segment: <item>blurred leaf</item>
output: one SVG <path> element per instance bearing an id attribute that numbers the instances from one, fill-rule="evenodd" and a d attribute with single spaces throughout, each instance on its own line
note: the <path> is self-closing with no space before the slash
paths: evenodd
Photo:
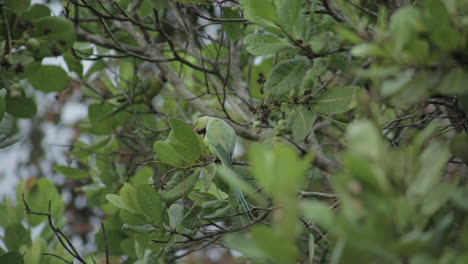
<path id="1" fill-rule="evenodd" d="M 372 160 L 378 160 L 382 158 L 382 154 L 384 147 L 379 130 L 368 120 L 358 120 L 353 122 L 347 127 L 346 138 L 351 152 L 361 155 Z"/>
<path id="2" fill-rule="evenodd" d="M 269 255 L 259 248 L 256 241 L 252 239 L 248 239 L 241 233 L 229 233 L 224 238 L 224 243 L 230 248 L 238 251 L 250 258 L 258 263 L 262 263 L 263 260 L 269 259 Z"/>
<path id="3" fill-rule="evenodd" d="M 25 11 L 21 14 L 21 19 L 26 20 L 31 20 L 31 22 L 34 22 L 39 19 L 43 17 L 50 16 L 50 10 L 46 5 L 42 4 L 35 4 L 31 6 Z M 16 0 L 12 0 L 14 1 Z"/>
<path id="4" fill-rule="evenodd" d="M 327 204 L 322 202 L 316 201 L 304 201 L 302 204 L 304 217 L 305 217 L 311 220 L 320 226 L 327 229 L 331 228 L 333 226 L 335 219 L 335 215 L 334 217 L 333 213 Z"/>
<path id="5" fill-rule="evenodd" d="M 249 35 L 244 38 L 244 45 L 246 45 L 247 51 L 254 55 L 261 56 L 267 55 L 274 54 L 286 48 L 290 47 L 289 42 L 285 39 L 272 34 L 267 34 L 254 33 Z"/>
<path id="6" fill-rule="evenodd" d="M 70 47 L 74 42 L 76 38 L 74 23 L 64 17 L 56 16 L 47 16 L 49 17 L 44 17 L 36 21 L 33 33 L 33 37 L 39 37 L 46 40 L 48 44 L 55 44 L 57 48 L 61 49 L 66 47 Z"/>
<path id="7" fill-rule="evenodd" d="M 83 66 L 80 59 L 76 58 L 73 54 L 69 53 L 67 53 L 63 55 L 64 59 L 67 64 L 68 68 L 71 72 L 74 72 L 79 75 L 77 76 L 83 77 Z"/>
<path id="8" fill-rule="evenodd" d="M 239 22 L 224 22 L 223 24 L 222 22 L 223 29 L 228 37 L 231 41 L 235 41 L 239 39 L 242 36 L 243 32 L 243 23 Z M 240 19 L 241 17 L 238 11 L 234 11 L 231 7 L 223 7 L 222 9 L 223 19 Z"/>
<path id="9" fill-rule="evenodd" d="M 451 140 L 450 145 L 450 150 L 452 154 L 460 158 L 465 162 L 468 163 L 468 133 L 462 133 L 464 134 L 459 134 L 457 135 Z"/>
<path id="10" fill-rule="evenodd" d="M 163 213 L 163 208 L 161 203 L 161 199 L 157 191 L 152 187 L 148 185 L 139 185 L 137 188 L 137 196 L 139 205 L 144 215 L 148 217 L 152 222 L 160 226 L 161 226 L 163 221 L 162 217 Z"/>
<path id="11" fill-rule="evenodd" d="M 421 20 L 419 10 L 413 7 L 405 7 L 397 10 L 393 15 L 391 19 L 390 25 L 390 29 L 395 39 L 395 52 L 401 51 L 405 45 L 411 41 L 411 39 L 415 37 L 418 32 L 424 28 L 424 26 Z"/>
<path id="12" fill-rule="evenodd" d="M 20 253 L 16 252 L 8 252 L 0 256 L 0 263 L 11 264 L 23 264 L 24 262 L 23 257 Z"/>
<path id="13" fill-rule="evenodd" d="M 445 170 L 447 163 L 450 157 L 449 153 L 444 147 L 437 143 L 433 143 L 424 151 L 420 157 L 419 164 L 420 168 L 415 177 L 413 181 L 409 187 L 407 192 L 409 197 L 416 198 L 426 196 L 429 192 L 433 191 L 434 187 L 438 185 L 440 181 L 440 177 L 441 173 Z"/>
<path id="14" fill-rule="evenodd" d="M 355 107 L 355 96 L 356 92 L 359 88 L 355 86 L 332 86 L 328 87 L 326 91 L 318 96 L 316 100 L 312 100 L 313 104 L 313 108 L 320 113 L 328 115 L 346 112 Z"/>
<path id="15" fill-rule="evenodd" d="M 283 243 L 285 242 L 284 238 L 280 236 L 273 230 L 269 227 L 262 225 L 257 226 L 253 227 L 252 231 L 254 239 L 256 240 L 257 247 L 261 249 L 267 255 L 269 259 L 273 260 L 278 263 L 296 263 L 296 258 L 298 254 L 298 250 L 293 243 Z"/>
<path id="16" fill-rule="evenodd" d="M 22 224 L 14 224 L 7 226 L 5 229 L 5 235 L 4 242 L 9 251 L 15 251 L 19 250 L 22 245 L 24 245 L 31 246 L 32 244 L 31 238 L 31 234 L 24 228 Z"/>
<path id="17" fill-rule="evenodd" d="M 64 166 L 56 165 L 55 168 L 56 171 L 62 174 L 66 177 L 75 180 L 81 180 L 86 179 L 91 177 L 91 175 L 88 170 L 81 169 Z"/>
<path id="18" fill-rule="evenodd" d="M 35 72 L 28 77 L 29 82 L 33 85 L 35 89 L 46 92 L 58 92 L 63 90 L 67 88 L 70 82 L 70 78 L 63 68 L 58 66 L 50 65 L 41 65 Z"/>
<path id="19" fill-rule="evenodd" d="M 7 5 L 8 7 L 16 11 L 17 12 L 21 12 L 27 9 L 30 5 L 31 1 L 29 0 L 3 0 Z"/>
<path id="20" fill-rule="evenodd" d="M 29 206 L 32 211 L 47 213 L 49 212 L 49 200 L 51 204 L 50 212 L 53 217 L 59 217 L 63 215 L 64 207 L 65 207 L 63 199 L 61 199 L 60 195 L 56 187 L 52 182 L 44 178 L 42 178 L 37 180 L 36 184 L 31 189 L 27 189 L 23 182 L 18 185 L 17 195 L 18 201 L 22 199 L 20 195 L 25 194 L 25 199 Z M 36 226 L 43 222 L 48 218 L 40 215 L 28 215 L 28 221 L 31 226 Z"/>
<path id="21" fill-rule="evenodd" d="M 309 264 L 313 264 L 315 249 L 315 244 L 314 239 L 315 241 L 314 235 L 311 233 L 309 233 L 309 246 L 308 251 L 309 249 L 309 254 L 308 258 L 309 260 Z"/>
<path id="22" fill-rule="evenodd" d="M 88 117 L 91 124 L 93 128 L 93 134 L 106 134 L 110 133 L 114 129 L 125 122 L 129 118 L 129 114 L 122 111 L 117 112 L 112 105 L 108 104 L 93 103 L 88 106 Z"/>
<path id="23" fill-rule="evenodd" d="M 450 95 L 459 95 L 468 94 L 468 88 L 466 85 L 468 82 L 468 72 L 462 68 L 458 67 L 453 69 L 449 72 L 445 74 L 438 86 L 437 90 L 443 94 Z"/>
<path id="24" fill-rule="evenodd" d="M 30 98 L 22 96 L 18 96 L 16 97 L 7 97 L 6 104 L 6 111 L 16 118 L 30 118 L 36 115 L 37 109 L 36 104 L 34 100 Z"/>

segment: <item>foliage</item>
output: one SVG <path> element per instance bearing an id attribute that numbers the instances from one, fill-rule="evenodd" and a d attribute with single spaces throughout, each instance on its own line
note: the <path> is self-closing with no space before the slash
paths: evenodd
<path id="1" fill-rule="evenodd" d="M 18 130 L 17 119 L 32 119 L 46 122 L 38 108 L 40 95 L 54 92 L 60 106 L 76 100 L 87 105 L 88 117 L 73 126 L 77 136 L 65 154 L 69 164 L 53 164 L 54 175 L 33 175 L 17 184 L 16 199 L 5 199 L 0 204 L 0 225 L 3 230 L 0 263 L 176 263 L 203 263 L 209 261 L 194 253 L 213 249 L 222 254 L 224 262 L 252 263 L 468 263 L 467 179 L 468 171 L 468 34 L 468 0 L 391 1 L 323 0 L 244 0 L 238 1 L 176 0 L 109 1 L 77 0 L 61 1 L 61 14 L 53 14 L 47 5 L 33 4 L 28 0 L 0 0 L 0 148 L 38 139 L 24 138 Z M 238 139 L 233 171 L 222 164 L 209 151 L 203 140 L 192 128 L 193 121 L 203 115 L 223 118 L 235 129 Z M 246 193 L 253 219 L 243 212 L 233 194 L 235 187 Z M 80 212 L 74 205 L 79 198 L 86 200 L 86 210 Z M 51 58 L 64 61 L 62 66 L 50 64 Z M 101 222 L 101 226 L 85 229 L 91 222 Z M 82 237 L 82 246 L 75 243 L 77 237 Z"/>

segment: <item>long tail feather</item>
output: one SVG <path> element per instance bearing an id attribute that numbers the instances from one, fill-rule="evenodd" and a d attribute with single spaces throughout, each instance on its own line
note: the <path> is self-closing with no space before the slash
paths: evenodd
<path id="1" fill-rule="evenodd" d="M 232 187 L 233 191 L 244 212 L 250 219 L 254 218 L 252 213 L 251 210 L 250 206 L 245 198 L 245 197 L 242 192 L 238 187 L 234 186 Z M 220 146 L 215 146 L 215 150 L 217 154 L 217 157 L 221 160 L 222 164 L 229 168 L 230 169 L 235 173 L 234 168 L 232 165 L 232 161 L 229 153 L 228 153 Z"/>
<path id="2" fill-rule="evenodd" d="M 246 214 L 250 219 L 253 219 L 254 217 L 251 211 L 251 210 L 250 206 L 245 198 L 245 197 L 240 189 L 236 187 L 234 187 L 234 190 L 233 190 L 238 201 L 241 204 L 242 208 Z"/>

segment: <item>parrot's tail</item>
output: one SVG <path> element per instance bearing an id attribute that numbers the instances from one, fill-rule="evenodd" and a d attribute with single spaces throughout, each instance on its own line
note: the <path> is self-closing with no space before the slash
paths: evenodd
<path id="1" fill-rule="evenodd" d="M 234 192 L 237 199 L 241 205 L 244 212 L 250 219 L 254 219 L 254 217 L 251 211 L 250 205 L 249 205 L 242 192 L 239 188 L 234 187 Z"/>

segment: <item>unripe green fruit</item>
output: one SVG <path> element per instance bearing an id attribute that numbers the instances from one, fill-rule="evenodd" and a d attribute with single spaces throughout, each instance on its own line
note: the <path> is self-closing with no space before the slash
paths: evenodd
<path id="1" fill-rule="evenodd" d="M 253 127 L 254 129 L 261 126 L 261 122 L 257 120 L 258 121 L 254 121 L 253 123 Z"/>
<path id="2" fill-rule="evenodd" d="M 277 126 L 278 130 L 282 132 L 286 130 L 286 124 L 287 126 L 286 120 L 282 119 L 281 119 L 277 122 Z"/>
<path id="3" fill-rule="evenodd" d="M 25 44 L 26 47 L 32 51 L 35 51 L 39 49 L 40 45 L 40 43 L 38 39 L 34 38 L 29 38 Z"/>
<path id="4" fill-rule="evenodd" d="M 22 87 L 20 83 L 16 82 L 14 83 L 12 83 L 9 88 L 11 90 L 20 90 Z"/>

